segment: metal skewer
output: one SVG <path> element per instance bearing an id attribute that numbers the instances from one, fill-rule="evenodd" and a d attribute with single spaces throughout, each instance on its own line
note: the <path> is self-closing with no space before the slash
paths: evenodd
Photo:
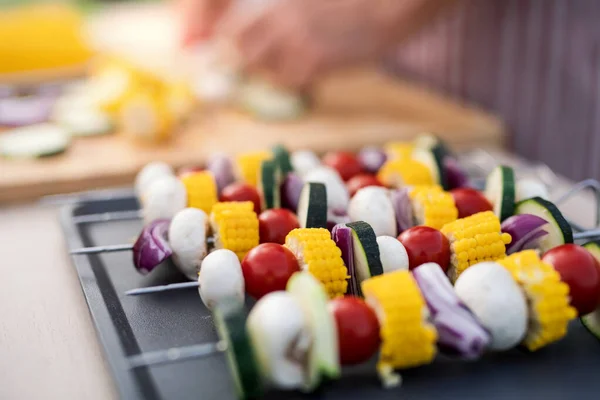
<path id="1" fill-rule="evenodd" d="M 85 215 L 77 216 L 73 218 L 73 223 L 77 224 L 114 221 L 119 220 L 134 220 L 142 218 L 142 214 L 141 210 L 127 210 L 129 211 L 106 212 L 107 213 Z"/>
<path id="2" fill-rule="evenodd" d="M 73 249 L 69 250 L 69 254 L 73 255 L 90 254 L 96 254 L 103 253 L 116 252 L 131 251 L 133 248 L 133 244 L 119 244 L 117 245 L 110 245 L 89 247 L 85 247 Z M 209 244 L 214 244 L 214 237 L 207 237 L 205 241 Z"/>
<path id="3" fill-rule="evenodd" d="M 129 368 L 133 369 L 135 368 L 168 364 L 190 360 L 203 358 L 218 354 L 226 351 L 228 346 L 226 341 L 219 341 L 214 343 L 210 343 L 180 347 L 144 353 L 128 357 Z"/>
<path id="4" fill-rule="evenodd" d="M 190 282 L 186 282 L 155 286 L 142 288 L 138 288 L 126 291 L 125 294 L 129 296 L 141 295 L 146 294 L 150 294 L 160 292 L 175 290 L 190 288 L 195 288 L 199 287 L 199 281 L 192 281 Z"/>

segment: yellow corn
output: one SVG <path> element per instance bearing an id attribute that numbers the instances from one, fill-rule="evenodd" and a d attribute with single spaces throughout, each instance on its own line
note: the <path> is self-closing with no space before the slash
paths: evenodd
<path id="1" fill-rule="evenodd" d="M 384 146 L 384 150 L 387 155 L 388 159 L 410 159 L 412 155 L 414 149 L 414 145 L 409 142 L 389 142 Z"/>
<path id="2" fill-rule="evenodd" d="M 265 160 L 271 159 L 273 156 L 271 152 L 265 151 L 258 152 L 255 152 L 242 154 L 237 157 L 237 164 L 240 180 L 253 186 L 257 186 L 261 164 Z"/>
<path id="3" fill-rule="evenodd" d="M 188 199 L 188 207 L 192 207 L 200 209 L 208 214 L 212 211 L 213 207 L 217 201 L 217 187 L 213 176 L 210 172 L 200 171 L 182 177 L 181 180 L 186 188 Z"/>
<path id="4" fill-rule="evenodd" d="M 414 213 L 417 224 L 431 227 L 436 229 L 440 229 L 448 223 L 455 221 L 458 217 L 458 212 L 453 198 L 451 194 L 442 190 L 439 186 L 434 186 L 416 187 L 410 191 L 409 195 L 411 199 Z"/>
<path id="5" fill-rule="evenodd" d="M 225 202 L 217 203 L 213 206 L 210 218 L 210 223 L 213 234 L 215 247 L 228 249 L 236 253 L 241 262 L 244 258 L 247 252 L 259 244 L 259 225 L 257 216 L 255 212 L 253 202 Z"/>
<path id="6" fill-rule="evenodd" d="M 531 352 L 563 338 L 566 334 L 569 321 L 576 317 L 576 310 L 569 305 L 569 287 L 561 281 L 559 274 L 551 265 L 542 261 L 535 250 L 527 250 L 510 255 L 499 263 L 509 270 L 524 291 L 528 300 L 529 314 L 529 322 L 528 331 L 523 343 Z"/>
<path id="7" fill-rule="evenodd" d="M 450 267 L 448 273 L 450 278 L 453 282 L 469 267 L 474 264 L 485 261 L 496 261 L 505 258 L 506 254 L 506 244 L 511 243 L 511 238 L 509 234 L 501 232 L 500 220 L 496 217 L 492 211 L 485 211 L 465 218 L 459 219 L 443 226 L 441 232 L 445 234 L 449 241 L 451 253 Z"/>
<path id="8" fill-rule="evenodd" d="M 363 294 L 368 304 L 375 310 L 380 322 L 380 335 L 382 344 L 377 369 L 384 380 L 389 384 L 394 384 L 394 378 L 400 379 L 392 373 L 394 369 L 418 366 L 432 362 L 436 352 L 437 333 L 433 325 L 427 322 L 428 314 L 427 306 L 414 279 L 409 271 L 397 271 L 366 279 L 361 285 Z"/>
<path id="9" fill-rule="evenodd" d="M 434 184 L 434 179 L 430 170 L 426 165 L 418 161 L 410 159 L 395 159 L 391 160 L 388 160 L 381 168 L 378 173 L 378 178 L 384 185 L 397 188 L 407 185 L 411 186 L 415 186 L 419 185 L 426 186 Z"/>
<path id="10" fill-rule="evenodd" d="M 172 116 L 162 96 L 158 95 L 152 91 L 136 90 L 127 96 L 119 110 L 119 122 L 124 132 L 135 139 L 147 142 L 161 142 L 171 137 L 174 123 Z"/>
<path id="11" fill-rule="evenodd" d="M 292 230 L 287 236 L 285 245 L 297 258 L 302 269 L 307 270 L 324 285 L 329 297 L 333 298 L 341 296 L 346 293 L 347 287 L 348 272 L 341 256 L 341 251 L 332 239 L 328 230 L 323 228 L 301 228 Z"/>

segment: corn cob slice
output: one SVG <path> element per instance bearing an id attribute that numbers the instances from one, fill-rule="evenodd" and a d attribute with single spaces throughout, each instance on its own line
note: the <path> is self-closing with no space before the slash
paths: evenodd
<path id="1" fill-rule="evenodd" d="M 469 266 L 477 263 L 487 261 L 496 261 L 505 258 L 506 254 L 506 244 L 511 243 L 511 238 L 509 234 L 501 232 L 500 222 L 497 216 L 491 211 L 485 211 L 465 218 L 459 219 L 443 226 L 441 232 L 445 234 L 450 243 L 451 257 L 448 274 L 453 283 Z"/>
<path id="2" fill-rule="evenodd" d="M 254 211 L 254 206 L 252 202 L 223 202 L 214 204 L 210 217 L 210 223 L 213 234 L 215 248 L 224 248 L 233 251 L 242 261 L 248 251 L 259 244 L 259 225 L 257 216 Z"/>
<path id="3" fill-rule="evenodd" d="M 418 225 L 425 225 L 436 229 L 440 229 L 448 223 L 455 221 L 458 217 L 458 212 L 453 198 L 451 194 L 442 190 L 439 186 L 433 186 L 429 187 L 417 187 L 410 191 L 409 195 L 411 199 L 415 218 Z"/>
<path id="4" fill-rule="evenodd" d="M 242 181 L 252 186 L 256 187 L 258 182 L 260 168 L 263 161 L 271 159 L 273 156 L 271 152 L 265 151 L 261 151 L 257 152 L 247 153 L 242 154 L 237 157 L 237 166 L 239 178 Z"/>
<path id="5" fill-rule="evenodd" d="M 386 386 L 395 386 L 399 384 L 400 377 L 393 373 L 394 369 L 412 367 L 430 363 L 436 354 L 436 347 L 437 333 L 433 325 L 427 321 L 429 315 L 426 303 L 420 292 L 416 282 L 409 271 L 397 271 L 370 278 L 362 282 L 362 291 L 368 304 L 375 310 L 381 325 L 380 334 L 382 344 L 377 369 Z"/>
<path id="6" fill-rule="evenodd" d="M 560 339 L 566 335 L 568 323 L 577 316 L 576 310 L 569 305 L 569 287 L 561 281 L 560 275 L 551 265 L 542 261 L 535 250 L 526 250 L 514 254 L 499 262 L 511 273 L 524 292 L 528 300 L 529 316 L 529 322 L 528 331 L 523 343 L 530 351 L 534 351 Z"/>
<path id="7" fill-rule="evenodd" d="M 209 214 L 218 200 L 217 197 L 217 187 L 213 176 L 210 172 L 202 171 L 187 175 L 180 179 L 186 188 L 188 199 L 188 207 L 191 207 L 200 209 L 206 213 Z"/>
<path id="8" fill-rule="evenodd" d="M 390 142 L 384 145 L 384 150 L 389 160 L 396 159 L 409 159 L 412 157 L 412 153 L 414 149 L 414 144 L 407 142 Z"/>
<path id="9" fill-rule="evenodd" d="M 173 118 L 162 96 L 156 94 L 146 90 L 140 90 L 133 93 L 128 96 L 119 110 L 119 124 L 125 133 L 132 138 L 146 142 L 152 142 L 156 143 L 170 139 L 174 124 Z"/>
<path id="10" fill-rule="evenodd" d="M 297 258 L 302 269 L 307 270 L 321 282 L 325 287 L 329 297 L 333 298 L 341 296 L 346 293 L 347 287 L 348 272 L 341 256 L 341 250 L 337 247 L 332 239 L 328 230 L 323 228 L 301 228 L 292 230 L 287 236 L 285 245 Z"/>
<path id="11" fill-rule="evenodd" d="M 378 178 L 384 185 L 396 188 L 408 185 L 409 186 L 415 186 L 419 185 L 426 186 L 434 184 L 434 179 L 431 172 L 426 165 L 418 161 L 410 159 L 394 159 L 386 162 L 381 168 L 378 174 Z"/>

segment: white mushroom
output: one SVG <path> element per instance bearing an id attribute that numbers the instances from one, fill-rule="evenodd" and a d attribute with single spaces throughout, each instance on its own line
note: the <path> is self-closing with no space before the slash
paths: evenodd
<path id="1" fill-rule="evenodd" d="M 492 338 L 490 345 L 490 350 L 502 351 L 512 348 L 522 341 L 526 334 L 528 315 L 526 299 L 519 286 L 512 277 L 509 271 L 499 264 L 494 262 L 484 262 L 472 266 L 460 275 L 455 284 L 455 291 L 462 302 L 473 312 L 480 322 L 489 332 Z"/>
<path id="2" fill-rule="evenodd" d="M 383 272 L 386 273 L 392 272 L 398 270 L 409 270 L 409 261 L 407 252 L 404 246 L 397 238 L 390 236 L 378 236 L 376 240 L 379 248 L 380 258 L 383 268 Z"/>
<path id="3" fill-rule="evenodd" d="M 300 150 L 292 153 L 290 159 L 290 160 L 295 172 L 301 177 L 305 175 L 310 171 L 320 166 L 321 162 L 317 155 L 313 152 L 308 150 Z"/>
<path id="4" fill-rule="evenodd" d="M 204 258 L 202 262 L 198 278 L 199 286 L 199 293 L 203 302 L 208 309 L 212 309 L 217 303 L 226 298 L 233 298 L 239 300 L 240 304 L 243 304 L 245 287 L 240 261 L 235 253 L 226 249 L 220 249 L 214 251 Z"/>
<path id="5" fill-rule="evenodd" d="M 327 204 L 329 210 L 347 210 L 349 201 L 349 193 L 343 181 L 337 171 L 332 168 L 325 166 L 318 166 L 307 173 L 304 177 L 305 182 L 318 182 L 322 183 L 326 186 L 327 194 Z"/>
<path id="6" fill-rule="evenodd" d="M 140 200 L 144 221 L 146 224 L 160 218 L 170 219 L 187 206 L 187 192 L 185 187 L 179 179 L 173 176 L 165 175 L 154 180 L 141 195 Z"/>
<path id="7" fill-rule="evenodd" d="M 267 378 L 273 386 L 282 389 L 299 389 L 303 387 L 306 377 L 307 362 L 312 341 L 308 321 L 299 302 L 290 293 L 283 291 L 277 291 L 268 294 L 259 300 L 250 313 L 247 321 L 247 325 L 253 345 L 256 352 L 263 376 Z"/>
<path id="8" fill-rule="evenodd" d="M 171 166 L 163 162 L 157 161 L 152 162 L 144 166 L 136 176 L 134 186 L 135 192 L 138 197 L 142 195 L 152 182 L 161 177 L 166 176 L 174 176 L 173 170 Z"/>
<path id="9" fill-rule="evenodd" d="M 540 197 L 544 199 L 549 199 L 549 195 L 547 187 L 543 183 L 538 180 L 534 179 L 519 179 L 516 184 L 516 200 L 519 201 L 535 197 Z"/>
<path id="10" fill-rule="evenodd" d="M 208 224 L 208 218 L 205 212 L 196 208 L 185 208 L 177 213 L 171 221 L 169 228 L 168 237 L 169 243 L 173 253 L 172 257 L 175 264 L 189 279 L 194 280 L 198 279 L 198 274 L 202 261 L 207 254 L 206 235 Z"/>
<path id="11" fill-rule="evenodd" d="M 397 234 L 397 225 L 393 206 L 386 188 L 372 186 L 363 188 L 357 191 L 350 201 L 348 208 L 348 214 L 353 221 L 357 221 L 361 220 L 370 224 L 377 236 L 391 236 L 395 237 Z"/>

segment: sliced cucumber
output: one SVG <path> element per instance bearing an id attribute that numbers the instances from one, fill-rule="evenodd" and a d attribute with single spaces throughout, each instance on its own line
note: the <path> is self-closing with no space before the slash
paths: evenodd
<path id="1" fill-rule="evenodd" d="M 418 148 L 431 150 L 436 148 L 438 153 L 442 158 L 452 155 L 444 141 L 438 137 L 433 134 L 429 133 L 421 133 L 415 138 L 413 142 L 415 147 Z"/>
<path id="2" fill-rule="evenodd" d="M 339 360 L 339 356 L 337 330 L 335 322 L 327 307 L 328 297 L 322 284 L 308 272 L 297 272 L 289 279 L 286 289 L 302 306 L 308 318 L 313 336 L 313 344 L 310 351 L 309 372 L 310 383 L 306 390 L 311 390 L 318 385 L 321 375 L 328 379 L 336 379 L 340 377 L 341 371 Z"/>
<path id="3" fill-rule="evenodd" d="M 381 262 L 379 248 L 376 236 L 371 226 L 367 223 L 363 221 L 357 221 L 345 224 L 353 230 L 353 250 L 355 271 L 358 287 L 365 280 L 371 277 L 383 274 L 383 266 Z"/>
<path id="4" fill-rule="evenodd" d="M 539 197 L 535 197 L 521 201 L 516 206 L 516 214 L 531 214 L 536 215 L 548 221 L 548 225 L 543 228 L 549 233 L 540 239 L 540 249 L 542 253 L 549 250 L 554 247 L 567 243 L 573 243 L 573 235 L 571 227 L 562 214 L 554 204 L 546 200 Z"/>
<path id="5" fill-rule="evenodd" d="M 494 169 L 487 178 L 485 190 L 485 195 L 493 205 L 495 214 L 499 217 L 501 221 L 513 215 L 515 208 L 515 177 L 513 169 L 509 167 L 500 165 Z"/>
<path id="6" fill-rule="evenodd" d="M 263 210 L 275 208 L 279 208 L 281 204 L 280 197 L 279 183 L 280 181 L 279 173 L 276 162 L 272 160 L 266 160 L 261 163 L 260 173 L 260 177 L 258 185 L 258 189 L 262 196 L 262 204 Z"/>
<path id="7" fill-rule="evenodd" d="M 600 241 L 593 241 L 585 244 L 582 246 L 585 248 L 600 262 Z"/>
<path id="8" fill-rule="evenodd" d="M 214 310 L 214 318 L 217 331 L 221 340 L 227 344 L 226 357 L 234 382 L 239 399 L 244 399 L 259 398 L 263 391 L 261 377 L 249 334 L 248 335 L 246 324 L 247 315 L 242 305 L 237 300 L 229 299 L 218 304 Z"/>
<path id="9" fill-rule="evenodd" d="M 280 171 L 283 176 L 287 176 L 287 174 L 294 171 L 290 158 L 290 154 L 284 146 L 280 145 L 276 145 L 272 150 L 277 164 Z"/>
<path id="10" fill-rule="evenodd" d="M 303 185 L 298 205 L 298 220 L 301 228 L 327 228 L 327 192 L 324 183 L 308 182 Z"/>
<path id="11" fill-rule="evenodd" d="M 435 146 L 430 149 L 415 148 L 411 156 L 416 160 L 426 165 L 431 172 L 435 182 L 442 186 L 446 190 L 448 188 L 444 166 L 443 160 L 444 158 L 442 151 L 440 147 Z"/>
<path id="12" fill-rule="evenodd" d="M 114 125 L 109 115 L 99 110 L 91 108 L 83 108 L 77 109 L 65 110 L 55 115 L 53 119 L 56 123 L 62 126 L 73 136 L 91 136 L 107 134 L 113 131 Z"/>
<path id="13" fill-rule="evenodd" d="M 600 307 L 593 312 L 582 317 L 580 319 L 582 323 L 590 333 L 600 340 Z"/>
<path id="14" fill-rule="evenodd" d="M 37 158 L 59 154 L 65 151 L 68 147 L 70 143 L 70 136 L 66 130 L 54 124 L 45 123 L 14 129 L 0 135 L 0 154 L 6 157 L 13 158 Z"/>

